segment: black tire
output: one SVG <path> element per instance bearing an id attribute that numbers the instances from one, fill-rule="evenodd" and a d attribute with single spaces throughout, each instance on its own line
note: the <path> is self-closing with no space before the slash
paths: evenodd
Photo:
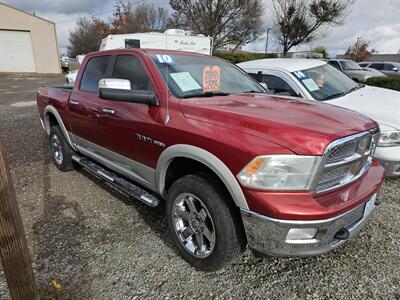
<path id="1" fill-rule="evenodd" d="M 52 159 L 57 168 L 62 171 L 65 172 L 75 169 L 72 159 L 72 157 L 75 153 L 66 140 L 59 126 L 52 126 L 50 130 L 49 140 Z M 57 155 L 57 151 L 55 149 L 55 142 L 59 144 L 58 151 L 62 155 Z"/>
<path id="2" fill-rule="evenodd" d="M 237 208 L 230 202 L 224 190 L 219 186 L 217 181 L 212 179 L 211 175 L 198 174 L 196 175 L 187 175 L 175 181 L 169 190 L 167 197 L 166 210 L 169 230 L 173 240 L 179 252 L 184 259 L 197 269 L 208 272 L 219 270 L 231 262 L 244 251 L 245 245 L 245 240 L 243 228 Z M 204 205 L 212 219 L 212 223 L 207 222 L 213 226 L 215 234 L 215 241 L 212 251 L 205 257 L 199 257 L 187 250 L 180 240 L 180 236 L 175 228 L 175 200 L 178 204 L 182 196 L 188 193 L 197 197 Z M 182 221 L 186 224 L 193 224 L 188 222 Z M 192 225 L 186 227 L 192 228 Z M 194 233 L 193 229 L 189 229 Z M 195 239 L 190 239 L 196 241 Z"/>

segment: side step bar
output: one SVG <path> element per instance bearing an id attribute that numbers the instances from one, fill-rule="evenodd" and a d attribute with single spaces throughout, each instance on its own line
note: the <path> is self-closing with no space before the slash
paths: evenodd
<path id="1" fill-rule="evenodd" d="M 90 172 L 108 181 L 110 184 L 128 194 L 134 198 L 138 200 L 151 207 L 155 207 L 159 204 L 160 200 L 159 198 L 153 195 L 136 185 L 126 180 L 114 173 L 103 168 L 103 167 L 89 159 L 78 155 L 73 155 L 72 160 L 77 163 Z"/>

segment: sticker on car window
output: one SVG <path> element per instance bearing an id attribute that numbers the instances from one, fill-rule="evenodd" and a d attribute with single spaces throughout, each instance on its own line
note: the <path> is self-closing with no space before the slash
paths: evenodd
<path id="1" fill-rule="evenodd" d="M 174 62 L 172 58 L 171 57 L 171 56 L 164 54 L 165 55 L 157 54 L 156 56 L 158 60 L 159 63 L 164 64 L 173 64 Z"/>
<path id="2" fill-rule="evenodd" d="M 309 79 L 311 78 L 302 80 L 303 83 L 310 92 L 312 92 L 316 91 L 320 89 L 313 79 Z"/>
<path id="3" fill-rule="evenodd" d="M 203 92 L 207 92 L 216 91 L 220 90 L 220 83 L 221 79 L 220 74 L 221 76 L 221 71 L 219 66 L 207 66 L 203 68 Z"/>
<path id="4" fill-rule="evenodd" d="M 179 72 L 175 73 L 170 73 L 170 75 L 175 82 L 181 90 L 183 92 L 194 90 L 201 89 L 201 87 L 197 82 L 191 75 L 189 72 Z"/>
<path id="5" fill-rule="evenodd" d="M 295 74 L 297 78 L 302 79 L 302 78 L 306 78 L 306 75 L 301 71 L 297 71 L 293 73 Z"/>

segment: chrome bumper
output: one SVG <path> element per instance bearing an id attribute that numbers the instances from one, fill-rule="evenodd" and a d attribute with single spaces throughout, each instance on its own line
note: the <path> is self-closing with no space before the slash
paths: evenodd
<path id="1" fill-rule="evenodd" d="M 275 219 L 242 209 L 241 214 L 247 237 L 248 243 L 250 248 L 264 254 L 274 256 L 311 256 L 323 254 L 335 248 L 344 243 L 362 229 L 372 214 L 373 208 L 369 213 L 365 213 L 367 201 L 344 214 L 329 219 L 312 221 L 295 221 Z M 312 239 L 291 240 L 287 240 L 287 234 L 291 228 L 317 228 L 317 233 Z M 345 240 L 337 238 L 337 232 L 343 232 L 343 228 L 348 235 Z M 376 200 L 373 209 L 377 202 Z"/>

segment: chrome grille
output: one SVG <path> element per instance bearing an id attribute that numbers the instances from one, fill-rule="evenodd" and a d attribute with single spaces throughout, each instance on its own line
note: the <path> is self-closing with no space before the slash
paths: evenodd
<path id="1" fill-rule="evenodd" d="M 337 140 L 331 143 L 327 148 L 323 157 L 321 166 L 317 174 L 313 187 L 316 192 L 322 192 L 340 187 L 357 179 L 368 171 L 372 160 L 372 155 L 375 149 L 378 138 L 378 129 L 364 132 Z"/>
<path id="2" fill-rule="evenodd" d="M 354 140 L 335 147 L 329 152 L 327 163 L 330 163 L 340 161 L 354 154 L 357 148 L 358 141 Z"/>

